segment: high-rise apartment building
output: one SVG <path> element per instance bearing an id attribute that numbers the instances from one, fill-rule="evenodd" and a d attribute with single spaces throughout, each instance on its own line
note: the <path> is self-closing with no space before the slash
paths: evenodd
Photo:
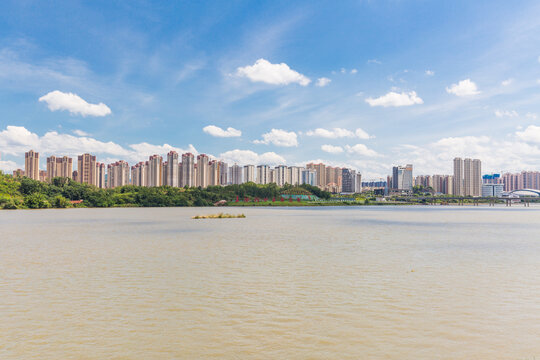
<path id="1" fill-rule="evenodd" d="M 186 153 L 182 155 L 182 177 L 181 175 L 182 180 L 180 186 L 184 187 L 185 186 L 192 187 L 196 186 L 195 183 L 195 166 L 194 155 L 191 153 Z"/>
<path id="2" fill-rule="evenodd" d="M 305 168 L 294 166 L 292 166 L 288 168 L 288 183 L 293 185 L 296 186 L 302 183 L 302 172 Z"/>
<path id="3" fill-rule="evenodd" d="M 244 174 L 243 181 L 246 182 L 254 182 L 256 181 L 255 176 L 255 166 L 253 165 L 245 165 L 244 168 Z"/>
<path id="4" fill-rule="evenodd" d="M 130 184 L 130 167 L 126 161 L 120 160 L 107 166 L 107 177 L 108 181 L 107 186 L 109 188 L 113 188 L 123 186 Z"/>
<path id="5" fill-rule="evenodd" d="M 342 168 L 341 170 L 342 174 L 342 192 L 344 193 L 348 193 L 352 194 L 357 192 L 357 179 L 356 172 L 357 171 L 346 168 Z"/>
<path id="6" fill-rule="evenodd" d="M 25 176 L 32 179 L 37 180 L 39 180 L 40 175 L 39 172 L 39 153 L 32 150 L 31 150 L 25 153 Z"/>
<path id="7" fill-rule="evenodd" d="M 153 155 L 149 157 L 148 163 L 147 176 L 148 176 L 147 183 L 147 187 L 158 187 L 163 185 L 163 158 L 158 155 Z"/>
<path id="8" fill-rule="evenodd" d="M 167 168 L 166 172 L 167 172 L 166 180 L 165 184 L 169 186 L 175 187 L 179 186 L 178 182 L 179 176 L 178 172 L 179 170 L 179 157 L 178 153 L 174 151 L 170 151 L 167 155 Z"/>
<path id="9" fill-rule="evenodd" d="M 214 186 L 220 185 L 220 180 L 221 182 L 220 175 L 220 169 L 221 163 L 217 160 L 211 160 L 209 163 L 209 185 Z"/>
<path id="10" fill-rule="evenodd" d="M 234 164 L 234 165 L 230 167 L 231 183 L 232 184 L 241 184 L 242 182 L 242 167 L 241 167 L 236 164 Z"/>
<path id="11" fill-rule="evenodd" d="M 147 175 L 148 162 L 140 162 L 135 165 L 131 167 L 131 181 L 133 185 L 138 186 L 149 186 L 147 185 L 148 173 Z"/>
<path id="12" fill-rule="evenodd" d="M 77 172 L 78 182 L 92 185 L 96 186 L 96 156 L 86 153 L 78 156 L 78 167 Z"/>
<path id="13" fill-rule="evenodd" d="M 66 156 L 60 158 L 55 156 L 51 156 L 47 158 L 47 173 L 49 181 L 56 177 L 72 178 L 73 166 L 73 159 Z"/>
<path id="14" fill-rule="evenodd" d="M 279 186 L 284 186 L 287 182 L 288 184 L 288 170 L 287 166 L 283 165 L 280 165 L 275 167 L 275 183 Z"/>
<path id="15" fill-rule="evenodd" d="M 197 156 L 197 186 L 204 188 L 208 187 L 209 177 L 209 160 L 208 156 L 204 154 L 201 154 Z"/>
<path id="16" fill-rule="evenodd" d="M 315 170 L 311 169 L 306 169 L 302 171 L 302 181 L 301 179 L 302 184 L 307 184 L 313 186 L 318 186 L 317 179 L 317 173 Z"/>
<path id="17" fill-rule="evenodd" d="M 227 185 L 228 183 L 228 167 L 227 163 L 220 161 L 219 164 L 219 169 L 220 185 Z"/>
<path id="18" fill-rule="evenodd" d="M 271 177 L 270 173 L 271 169 L 270 166 L 266 165 L 258 165 L 257 168 L 257 176 L 256 181 L 257 179 L 257 184 L 269 184 L 271 181 Z"/>
<path id="19" fill-rule="evenodd" d="M 400 191 L 412 191 L 413 185 L 413 164 L 408 164 L 405 166 L 394 166 L 392 173 L 392 189 Z"/>
<path id="20" fill-rule="evenodd" d="M 477 159 L 472 159 L 468 158 L 464 159 L 458 158 L 453 159 L 454 165 L 454 195 L 463 196 L 481 196 L 481 187 L 482 183 L 481 172 L 481 161 Z"/>
<path id="21" fill-rule="evenodd" d="M 325 164 L 321 163 L 317 164 L 310 163 L 306 165 L 307 169 L 316 171 L 317 177 L 317 184 L 320 188 L 324 188 L 327 184 L 326 177 L 326 168 Z"/>
<path id="22" fill-rule="evenodd" d="M 104 163 L 102 163 L 96 162 L 96 186 L 99 188 L 106 188 L 106 167 Z"/>
<path id="23" fill-rule="evenodd" d="M 457 196 L 464 196 L 465 192 L 464 189 L 464 181 L 463 183 L 464 175 L 464 166 L 463 159 L 456 157 L 453 161 L 454 174 L 453 176 L 454 180 L 453 187 L 453 194 Z"/>

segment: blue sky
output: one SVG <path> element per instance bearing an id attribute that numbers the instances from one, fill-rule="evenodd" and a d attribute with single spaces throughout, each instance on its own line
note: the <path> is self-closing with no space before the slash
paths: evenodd
<path id="1" fill-rule="evenodd" d="M 416 174 L 451 173 L 453 156 L 481 158 L 485 172 L 500 171 L 540 170 L 540 3 L 533 1 L 294 1 L 162 2 L 120 1 L 16 1 L 0 3 L 0 169 L 8 171 L 24 165 L 24 151 L 33 148 L 44 156 L 93 152 L 103 163 L 123 159 L 133 163 L 156 153 L 164 155 L 170 149 L 211 154 L 232 163 L 306 164 L 309 160 L 356 168 L 368 179 L 386 176 L 392 165 L 412 163 Z"/>

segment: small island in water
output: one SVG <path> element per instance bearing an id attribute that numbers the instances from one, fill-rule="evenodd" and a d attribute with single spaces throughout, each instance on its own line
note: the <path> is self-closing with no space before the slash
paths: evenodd
<path id="1" fill-rule="evenodd" d="M 245 214 L 236 214 L 238 215 L 223 213 L 219 213 L 219 214 L 199 215 L 193 216 L 192 219 L 220 219 L 239 218 L 246 218 Z"/>

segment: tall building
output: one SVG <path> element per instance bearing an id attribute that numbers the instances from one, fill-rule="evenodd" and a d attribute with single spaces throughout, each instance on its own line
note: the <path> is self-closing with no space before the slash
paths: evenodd
<path id="1" fill-rule="evenodd" d="M 362 175 L 358 172 L 356 175 L 356 192 L 358 193 L 362 192 Z"/>
<path id="2" fill-rule="evenodd" d="M 326 168 L 325 164 L 321 163 L 317 164 L 310 163 L 306 165 L 307 169 L 316 171 L 317 177 L 317 184 L 320 188 L 324 188 L 327 184 L 326 177 Z"/>
<path id="3" fill-rule="evenodd" d="M 208 156 L 204 154 L 201 154 L 197 156 L 197 186 L 204 188 L 208 187 L 209 177 L 209 160 Z"/>
<path id="4" fill-rule="evenodd" d="M 394 166 L 392 173 L 392 189 L 400 191 L 412 191 L 413 185 L 413 164 L 408 164 L 405 166 Z"/>
<path id="5" fill-rule="evenodd" d="M 230 167 L 231 184 L 241 184 L 242 182 L 242 167 L 241 167 L 236 164 L 234 164 L 234 165 Z"/>
<path id="6" fill-rule="evenodd" d="M 283 165 L 280 165 L 275 167 L 275 178 L 276 176 L 275 183 L 279 186 L 284 186 L 287 182 L 288 184 L 288 170 L 287 166 Z"/>
<path id="7" fill-rule="evenodd" d="M 49 180 L 51 180 L 56 177 L 72 178 L 73 166 L 73 159 L 66 156 L 59 158 L 55 156 L 51 156 L 47 158 L 47 173 Z"/>
<path id="8" fill-rule="evenodd" d="M 302 172 L 305 168 L 294 166 L 292 166 L 288 168 L 288 183 L 292 184 L 292 185 L 296 186 L 302 183 Z"/>
<path id="9" fill-rule="evenodd" d="M 178 180 L 179 176 L 178 174 L 179 168 L 178 163 L 179 165 L 179 157 L 178 153 L 174 151 L 170 151 L 167 155 L 167 170 L 166 185 L 174 187 L 179 187 Z"/>
<path id="10" fill-rule="evenodd" d="M 269 184 L 271 181 L 271 177 L 270 172 L 271 168 L 267 165 L 258 165 L 257 168 L 257 176 L 256 181 L 257 179 L 257 184 Z"/>
<path id="11" fill-rule="evenodd" d="M 318 186 L 317 179 L 317 173 L 315 170 L 311 169 L 306 169 L 302 171 L 302 181 L 301 179 L 302 184 L 307 184 L 313 186 Z"/>
<path id="12" fill-rule="evenodd" d="M 147 187 L 158 187 L 163 185 L 163 167 L 162 162 L 163 164 L 163 158 L 158 155 L 153 155 L 149 157 L 148 164 L 147 177 L 148 175 L 147 182 Z"/>
<path id="13" fill-rule="evenodd" d="M 97 162 L 96 165 L 96 186 L 99 188 L 106 188 L 106 168 L 104 163 L 101 163 Z"/>
<path id="14" fill-rule="evenodd" d="M 457 196 L 464 196 L 465 193 L 464 188 L 464 181 L 463 183 L 464 175 L 464 164 L 462 159 L 458 157 L 456 157 L 453 161 L 454 173 L 453 180 L 454 178 L 453 189 L 453 194 Z"/>
<path id="15" fill-rule="evenodd" d="M 346 168 L 342 168 L 341 170 L 342 174 L 342 192 L 344 193 L 348 193 L 352 194 L 358 192 L 357 187 L 357 179 L 356 172 L 357 171 Z"/>
<path id="16" fill-rule="evenodd" d="M 211 160 L 209 163 L 209 185 L 214 186 L 220 185 L 220 180 L 221 182 L 220 175 L 220 167 L 221 163 L 217 160 Z"/>
<path id="17" fill-rule="evenodd" d="M 196 186 L 195 183 L 195 166 L 194 155 L 191 153 L 186 153 L 182 155 L 182 174 L 181 178 L 182 180 L 180 186 L 184 187 L 185 186 L 192 187 Z"/>
<path id="18" fill-rule="evenodd" d="M 219 164 L 219 171 L 220 185 L 227 185 L 228 183 L 228 167 L 227 163 L 220 161 Z"/>
<path id="19" fill-rule="evenodd" d="M 255 166 L 253 165 L 245 165 L 243 169 L 244 170 L 243 179 L 244 182 L 254 182 L 256 181 L 255 176 Z"/>
<path id="20" fill-rule="evenodd" d="M 463 160 L 460 158 L 454 158 L 454 194 L 460 196 L 480 196 L 482 191 L 481 162 L 480 160 L 467 158 Z"/>
<path id="21" fill-rule="evenodd" d="M 78 156 L 78 167 L 77 172 L 78 182 L 93 185 L 95 186 L 97 182 L 96 181 L 97 176 L 96 171 L 96 156 L 86 153 Z"/>
<path id="22" fill-rule="evenodd" d="M 140 186 L 148 186 L 147 183 L 147 179 L 148 177 L 147 172 L 148 162 L 140 162 L 135 165 L 131 167 L 131 180 L 133 185 Z"/>
<path id="23" fill-rule="evenodd" d="M 126 161 L 120 160 L 107 166 L 107 177 L 108 181 L 107 188 L 113 188 L 128 185 L 130 182 L 130 167 Z"/>
<path id="24" fill-rule="evenodd" d="M 37 180 L 39 180 L 39 153 L 32 150 L 31 150 L 25 153 L 25 176 L 32 179 Z"/>

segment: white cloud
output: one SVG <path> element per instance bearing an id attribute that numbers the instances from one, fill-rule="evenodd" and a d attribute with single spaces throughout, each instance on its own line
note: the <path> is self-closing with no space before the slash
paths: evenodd
<path id="1" fill-rule="evenodd" d="M 526 117 L 530 119 L 536 120 L 538 116 L 537 115 L 537 114 L 529 112 L 527 114 L 526 112 Z"/>
<path id="2" fill-rule="evenodd" d="M 362 144 L 357 144 L 353 146 L 346 145 L 345 147 L 348 153 L 361 156 L 372 157 L 379 156 L 379 154 L 375 151 L 371 149 L 369 149 L 366 145 Z"/>
<path id="3" fill-rule="evenodd" d="M 196 150 L 191 144 L 186 150 L 174 147 L 168 144 L 160 145 L 155 145 L 146 143 L 132 144 L 125 148 L 120 145 L 113 142 L 105 142 L 89 137 L 81 136 L 81 137 L 68 134 L 62 134 L 55 131 L 46 132 L 42 137 L 25 129 L 27 128 L 16 126 L 7 126 L 6 129 L 0 132 L 0 153 L 15 156 L 23 156 L 26 151 L 32 149 L 41 153 L 41 159 L 45 159 L 45 156 L 58 155 L 76 156 L 85 153 L 90 153 L 95 154 L 101 157 L 98 161 L 103 161 L 103 158 L 113 158 L 117 160 L 121 159 L 126 160 L 132 163 L 146 160 L 150 155 L 157 154 L 164 155 L 172 149 L 180 153 L 189 152 L 197 154 Z"/>
<path id="4" fill-rule="evenodd" d="M 345 68 L 341 68 L 340 72 L 343 74 L 346 73 L 346 69 Z"/>
<path id="5" fill-rule="evenodd" d="M 262 164 L 267 165 L 274 165 L 285 164 L 286 160 L 281 156 L 273 152 L 267 152 L 262 154 L 258 154 L 253 151 L 249 150 L 245 150 L 235 149 L 220 154 L 219 158 L 224 161 L 230 165 L 234 164 L 245 165 L 249 164 L 256 165 Z"/>
<path id="6" fill-rule="evenodd" d="M 317 79 L 317 81 L 316 86 L 323 87 L 327 85 L 331 82 L 331 79 L 324 77 Z"/>
<path id="7" fill-rule="evenodd" d="M 307 131 L 305 135 L 310 136 L 328 138 L 336 139 L 337 138 L 352 138 L 357 137 L 361 139 L 368 139 L 374 137 L 371 136 L 361 128 L 357 128 L 354 132 L 350 130 L 341 128 L 334 128 L 330 130 L 321 128 L 316 129 Z"/>
<path id="8" fill-rule="evenodd" d="M 254 143 L 259 144 L 272 144 L 276 146 L 289 147 L 298 146 L 297 135 L 295 132 L 288 132 L 284 130 L 280 129 L 273 129 L 268 133 L 262 134 L 263 140 L 255 140 Z"/>
<path id="9" fill-rule="evenodd" d="M 229 127 L 225 130 L 217 126 L 211 125 L 209 125 L 205 127 L 204 126 L 203 131 L 208 134 L 215 137 L 240 137 L 242 133 L 240 130 L 235 129 L 231 127 Z"/>
<path id="10" fill-rule="evenodd" d="M 23 168 L 23 166 L 18 166 L 14 161 L 6 160 L 0 160 L 0 171 L 2 171 L 7 174 L 12 172 L 14 170 L 21 168 Z"/>
<path id="11" fill-rule="evenodd" d="M 342 147 L 340 146 L 334 146 L 326 144 L 324 145 L 322 145 L 321 148 L 322 151 L 334 154 L 342 153 L 344 151 Z"/>
<path id="12" fill-rule="evenodd" d="M 349 72 L 352 74 L 355 74 L 359 71 L 357 69 L 353 69 Z"/>
<path id="13" fill-rule="evenodd" d="M 540 126 L 530 125 L 525 129 L 526 130 L 520 132 L 516 132 L 516 136 L 517 138 L 527 142 L 533 143 L 540 144 Z"/>
<path id="14" fill-rule="evenodd" d="M 457 84 L 452 84 L 451 86 L 446 88 L 446 91 L 451 94 L 462 97 L 463 96 L 467 96 L 476 95 L 480 93 L 477 88 L 477 85 L 469 79 L 459 81 Z"/>
<path id="15" fill-rule="evenodd" d="M 82 130 L 76 129 L 72 131 L 75 135 L 80 136 L 88 136 L 91 135 Z"/>
<path id="16" fill-rule="evenodd" d="M 496 117 L 517 117 L 519 116 L 517 112 L 514 110 L 510 111 L 506 110 L 495 110 L 494 114 L 495 114 Z"/>
<path id="17" fill-rule="evenodd" d="M 293 70 L 285 63 L 273 64 L 266 60 L 261 58 L 256 61 L 254 65 L 237 68 L 237 76 L 249 78 L 252 82 L 262 82 L 274 85 L 287 85 L 291 83 L 297 83 L 303 86 L 307 86 L 311 81 L 309 78 Z"/>
<path id="18" fill-rule="evenodd" d="M 372 98 L 370 97 L 365 100 L 369 105 L 373 107 L 375 106 L 392 107 L 408 106 L 416 104 L 423 104 L 423 100 L 419 97 L 417 95 L 415 91 L 398 93 L 392 91 L 378 98 Z"/>
<path id="19" fill-rule="evenodd" d="M 67 110 L 72 114 L 79 114 L 83 116 L 105 116 L 111 113 L 111 111 L 109 107 L 103 103 L 95 104 L 90 104 L 76 94 L 70 93 L 65 93 L 55 90 L 39 98 L 39 101 L 47 103 L 48 108 L 52 111 Z"/>
<path id="20" fill-rule="evenodd" d="M 443 138 L 437 141 L 421 146 L 401 146 L 394 149 L 396 154 L 393 160 L 397 163 L 414 163 L 416 174 L 451 174 L 453 170 L 452 161 L 454 157 L 471 158 L 479 158 L 482 162 L 482 169 L 484 173 L 495 172 L 515 172 L 525 170 L 537 170 L 540 162 L 540 126 L 529 125 L 524 131 L 518 131 L 503 140 L 486 136 L 468 136 Z"/>
<path id="21" fill-rule="evenodd" d="M 376 59 L 370 59 L 366 62 L 369 64 L 380 64 L 378 65 L 382 64 L 382 62 Z"/>
<path id="22" fill-rule="evenodd" d="M 427 76 L 434 76 L 435 72 L 431 70 L 426 70 L 425 73 Z"/>
<path id="23" fill-rule="evenodd" d="M 507 86 L 511 84 L 512 82 L 513 84 L 513 80 L 514 79 L 510 78 L 508 79 L 507 79 L 501 82 L 502 87 L 503 86 Z"/>

